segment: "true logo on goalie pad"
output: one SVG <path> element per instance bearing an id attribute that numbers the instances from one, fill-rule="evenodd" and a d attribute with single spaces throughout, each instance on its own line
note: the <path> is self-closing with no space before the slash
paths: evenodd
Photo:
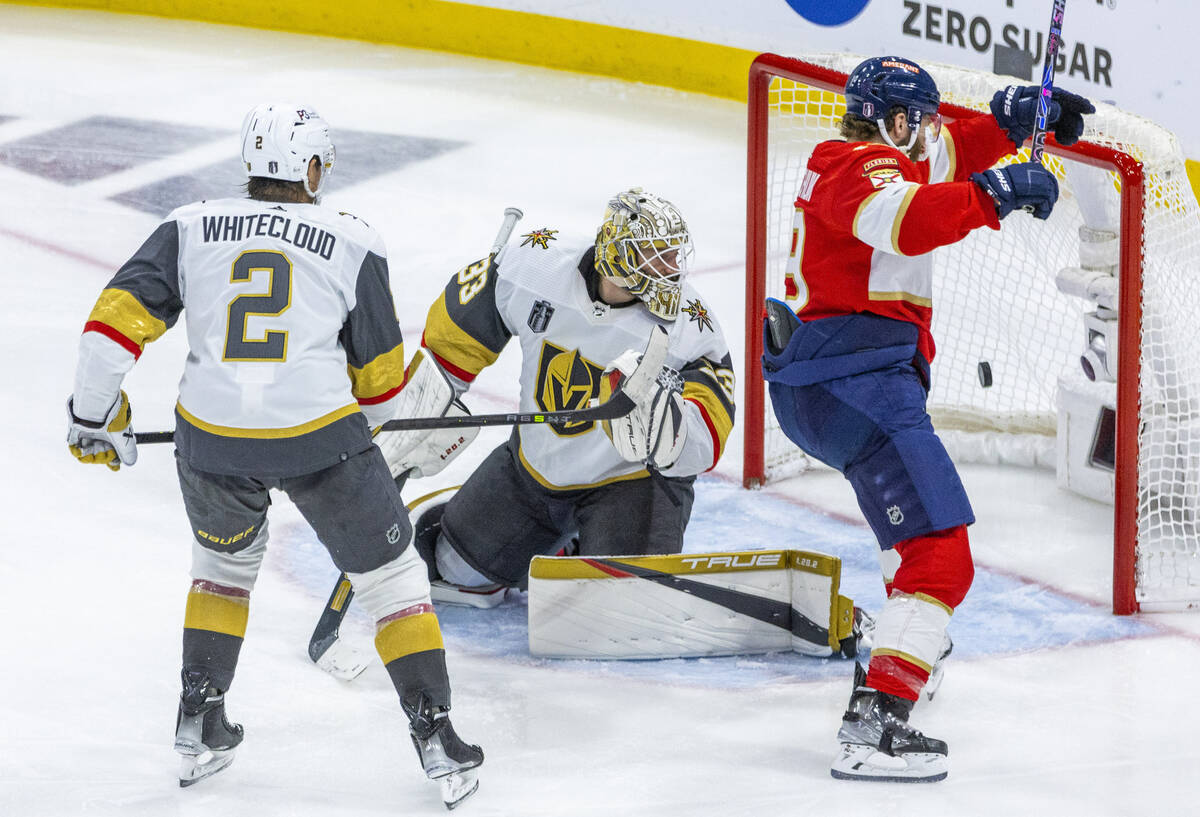
<path id="1" fill-rule="evenodd" d="M 534 333 L 541 333 L 545 332 L 552 317 L 555 310 L 553 306 L 547 300 L 538 300 L 534 302 L 527 320 L 527 324 Z"/>

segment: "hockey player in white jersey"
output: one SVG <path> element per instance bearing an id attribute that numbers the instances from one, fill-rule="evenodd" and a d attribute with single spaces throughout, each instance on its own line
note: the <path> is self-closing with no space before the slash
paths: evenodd
<path id="1" fill-rule="evenodd" d="M 240 134 L 249 197 L 198 202 L 174 210 L 103 290 L 83 330 L 72 398 L 68 402 L 68 446 L 77 459 L 116 468 L 137 461 L 129 402 L 120 384 L 145 347 L 185 316 L 189 348 L 176 407 L 177 472 L 192 531 L 192 579 L 184 620 L 182 678 L 175 747 L 183 758 L 180 786 L 190 785 L 226 767 L 243 738 L 242 726 L 228 722 L 224 707 L 245 633 L 249 601 L 267 544 L 269 488 L 286 491 L 338 565 L 350 578 L 361 604 L 377 621 L 375 644 L 409 718 L 411 735 L 426 774 L 441 782 L 444 800 L 451 808 L 475 790 L 482 751 L 460 740 L 449 722 L 450 689 L 441 634 L 431 603 L 425 566 L 411 545 L 408 514 L 369 429 L 391 418 L 405 400 L 404 350 L 390 290 L 385 248 L 377 232 L 356 217 L 315 206 L 336 157 L 327 126 L 316 112 L 301 105 L 259 105 L 247 115 Z"/>
<path id="2" fill-rule="evenodd" d="M 716 465 L 734 421 L 734 376 L 727 346 L 710 304 L 685 280 L 693 246 L 683 217 L 671 202 L 637 188 L 613 196 L 594 240 L 566 241 L 550 228 L 531 230 L 498 254 L 473 263 L 455 275 L 429 311 L 423 337 L 424 365 L 444 371 L 458 396 L 515 336 L 521 348 L 520 403 L 522 412 L 579 409 L 595 399 L 604 400 L 632 370 L 653 326 L 669 330 L 669 351 L 654 394 L 626 417 L 601 423 L 521 426 L 488 456 L 457 493 L 446 491 L 414 508 L 415 543 L 430 566 L 435 598 L 482 606 L 498 602 L 504 587 L 525 586 L 530 558 L 566 547 L 583 555 L 678 553 L 691 510 L 695 476 Z M 410 466 L 412 440 L 399 435 L 380 443 L 395 474 Z"/>

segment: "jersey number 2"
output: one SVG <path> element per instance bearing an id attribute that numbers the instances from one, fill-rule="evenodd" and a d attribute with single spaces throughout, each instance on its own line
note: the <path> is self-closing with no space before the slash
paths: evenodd
<path id="1" fill-rule="evenodd" d="M 270 273 L 269 293 L 239 295 L 230 302 L 228 309 L 227 331 L 223 359 L 227 361 L 269 361 L 282 362 L 286 360 L 288 332 L 284 331 L 266 330 L 262 339 L 246 339 L 246 324 L 248 316 L 272 316 L 281 314 L 290 307 L 292 276 L 292 262 L 280 251 L 260 251 L 243 252 L 234 262 L 230 278 L 232 284 L 250 282 L 253 271 L 266 270 Z"/>

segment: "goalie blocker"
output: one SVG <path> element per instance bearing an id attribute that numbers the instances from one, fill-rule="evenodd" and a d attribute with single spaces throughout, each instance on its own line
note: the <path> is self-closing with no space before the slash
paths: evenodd
<path id="1" fill-rule="evenodd" d="M 537 657 L 611 659 L 688 657 L 791 651 L 817 657 L 841 654 L 853 658 L 861 638 L 860 623 L 868 620 L 839 590 L 841 562 L 837 557 L 799 550 L 767 550 L 738 552 L 610 557 L 534 557 L 530 566 L 528 593 L 529 652 Z"/>

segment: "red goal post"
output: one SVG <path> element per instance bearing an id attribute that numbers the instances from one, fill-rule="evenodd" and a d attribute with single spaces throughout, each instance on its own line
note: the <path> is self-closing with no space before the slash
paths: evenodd
<path id="1" fill-rule="evenodd" d="M 1004 231 L 1022 229 L 1031 232 L 1031 257 L 1021 270 L 990 248 L 973 249 L 978 255 L 950 263 L 981 278 L 962 286 L 978 290 L 1000 277 L 1014 299 L 1053 280 L 1058 267 L 1073 265 L 1057 252 L 1076 252 L 1080 240 L 1072 234 L 1083 222 L 1065 221 L 1087 196 L 1065 183 L 1070 162 L 1111 173 L 1110 187 L 1119 190 L 1117 268 L 1119 294 L 1112 305 L 1118 313 L 1115 445 L 1113 608 L 1123 615 L 1160 600 L 1168 610 L 1200 603 L 1200 555 L 1195 541 L 1182 568 L 1153 549 L 1177 550 L 1177 542 L 1154 543 L 1165 501 L 1157 491 L 1172 490 L 1168 484 L 1148 486 L 1148 481 L 1164 477 L 1153 473 L 1142 390 L 1163 365 L 1148 374 L 1143 328 L 1143 270 L 1148 258 L 1156 262 L 1159 275 L 1171 275 L 1186 259 L 1198 214 L 1175 139 L 1153 124 L 1103 105 L 1080 143 L 1066 148 L 1047 138 L 1047 163 L 1063 183 L 1062 218 L 1047 230 L 1020 215 L 1004 221 Z M 784 298 L 781 272 L 787 256 L 795 175 L 813 144 L 837 136 L 837 123 L 845 107 L 841 95 L 849 69 L 861 59 L 852 55 L 819 55 L 802 60 L 762 53 L 750 67 L 748 117 L 744 486 L 751 489 L 788 474 L 789 444 L 774 424 L 761 372 L 763 304 L 766 297 Z M 1079 354 L 1084 350 L 1083 308 L 1071 319 L 1068 305 L 1083 303 L 1054 293 L 1045 296 L 1055 311 L 1037 304 L 1020 309 L 1041 315 L 1045 327 L 999 330 L 1020 337 L 1043 332 L 1058 336 L 1046 342 L 1044 367 L 1051 373 L 1079 370 Z M 949 66 L 922 63 L 938 81 L 944 100 L 941 111 L 948 120 L 982 115 L 992 93 L 1013 80 Z M 995 394 L 966 383 L 963 400 L 954 397 L 954 416 L 962 415 L 961 405 L 976 399 L 984 425 L 1003 434 L 1045 430 L 1054 420 L 1053 396 L 1047 407 L 1046 387 L 1025 406 L 1002 406 L 1002 423 L 990 427 L 988 402 L 996 403 Z M 1144 245 L 1145 227 L 1150 220 L 1148 205 L 1161 210 L 1189 234 L 1180 251 L 1153 258 Z M 940 432 L 943 428 L 935 407 L 939 378 L 949 377 L 941 356 L 951 351 L 947 339 L 938 335 L 936 308 L 934 337 L 940 341 L 930 408 Z M 1001 366 L 997 385 L 1014 392 L 1036 367 L 1027 364 Z M 1173 458 L 1185 451 L 1187 464 L 1200 448 L 1200 435 L 1182 440 L 1176 426 Z M 1186 535 L 1197 533 L 1196 506 L 1172 507 L 1168 522 L 1187 515 Z M 980 341 L 992 350 L 975 354 L 979 361 L 1006 354 L 1004 342 Z M 1145 163 L 1152 160 L 1159 176 L 1149 203 Z M 1157 593 L 1147 571 L 1163 568 L 1167 590 Z M 946 268 L 935 268 L 935 302 L 942 307 L 939 279 L 947 276 Z M 1152 130 L 1144 145 L 1135 141 L 1144 128 Z M 1017 415 L 1034 417 L 1027 428 Z M 1183 422 L 1191 419 L 1190 411 L 1179 411 Z M 1191 407 L 1195 399 L 1189 391 L 1184 402 Z M 969 360 L 960 370 L 975 372 Z M 784 453 L 767 455 L 772 445 Z M 1035 348 L 1039 339 L 1024 337 Z"/>

